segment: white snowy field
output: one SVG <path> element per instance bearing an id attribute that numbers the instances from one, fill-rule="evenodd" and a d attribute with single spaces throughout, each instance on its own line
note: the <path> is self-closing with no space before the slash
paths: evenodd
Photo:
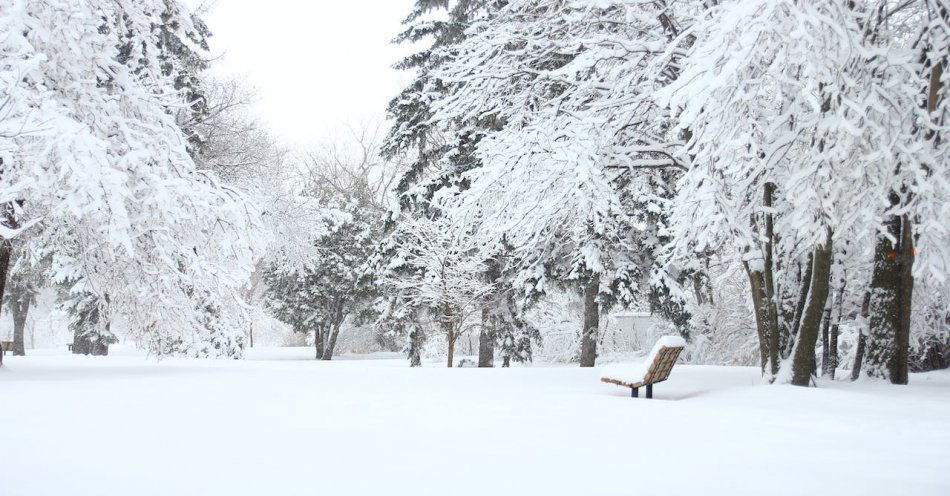
<path id="1" fill-rule="evenodd" d="M 656 386 L 654 400 L 630 398 L 628 390 L 598 382 L 598 370 L 564 366 L 540 366 L 506 369 L 444 369 L 435 364 L 412 370 L 402 358 L 341 359 L 323 363 L 310 359 L 310 349 L 254 350 L 246 361 L 168 360 L 157 362 L 132 354 L 104 357 L 78 357 L 59 352 L 8 358 L 0 379 L 0 492 L 4 496 L 79 495 L 219 495 L 414 494 L 661 495 L 811 494 L 816 495 L 950 495 L 950 371 L 912 375 L 910 387 L 897 387 L 875 383 L 821 383 L 819 389 L 761 385 L 753 368 L 676 365 L 669 381 Z"/>

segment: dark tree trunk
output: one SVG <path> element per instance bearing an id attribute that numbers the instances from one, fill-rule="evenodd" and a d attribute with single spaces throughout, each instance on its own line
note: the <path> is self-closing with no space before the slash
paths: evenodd
<path id="1" fill-rule="evenodd" d="M 827 366 L 829 359 L 829 346 L 832 306 L 832 302 L 829 300 L 826 305 L 821 320 L 821 347 L 822 353 L 821 357 L 822 375 L 823 377 L 827 375 Z"/>
<path id="2" fill-rule="evenodd" d="M 322 356 L 322 360 L 331 360 L 334 354 L 335 348 L 342 324 L 342 321 L 334 324 L 332 330 L 328 331 L 330 332 L 328 341 Z"/>
<path id="3" fill-rule="evenodd" d="M 488 320 L 485 315 L 486 311 L 483 311 L 482 320 L 482 326 L 479 333 L 478 367 L 486 368 L 489 367 L 493 367 L 494 359 L 494 339 L 492 330 L 488 326 Z"/>
<path id="4" fill-rule="evenodd" d="M 324 345 L 324 331 L 320 324 L 314 331 L 315 358 L 315 359 L 323 359 L 325 346 Z"/>
<path id="5" fill-rule="evenodd" d="M 14 331 L 13 338 L 14 345 L 13 352 L 14 355 L 25 356 L 25 345 L 24 340 L 25 330 L 25 326 L 32 300 L 32 295 L 27 291 L 17 291 L 17 294 L 11 294 L 10 305 L 11 312 L 13 319 L 13 327 Z"/>
<path id="6" fill-rule="evenodd" d="M 909 329 L 913 287 L 912 267 L 914 255 L 911 223 L 907 216 L 893 216 L 885 223 L 885 229 L 890 236 L 880 235 L 875 249 L 872 279 L 869 318 L 869 333 L 865 361 L 865 372 L 874 377 L 888 377 L 893 384 L 908 384 Z M 894 206 L 900 199 L 893 193 L 890 201 Z"/>
<path id="7" fill-rule="evenodd" d="M 10 240 L 6 239 L 2 239 L 0 242 L 0 301 L 2 301 L 8 277 L 8 273 L 12 251 L 12 244 Z M 0 350 L 0 367 L 3 363 L 3 352 Z"/>
<path id="8" fill-rule="evenodd" d="M 851 380 L 854 381 L 858 379 L 860 375 L 864 361 L 867 339 L 867 329 L 861 329 L 857 339 L 854 361 L 851 372 Z M 863 299 L 861 314 L 863 318 L 867 321 L 869 315 L 870 301 L 871 296 L 870 292 L 866 292 Z"/>
<path id="9" fill-rule="evenodd" d="M 454 355 L 457 336 L 455 330 L 454 313 L 451 305 L 445 304 L 444 306 L 442 322 L 443 330 L 447 337 L 447 343 L 448 347 L 447 354 L 447 367 L 453 367 L 454 361 Z"/>
<path id="10" fill-rule="evenodd" d="M 851 372 L 851 380 L 854 381 L 859 378 L 864 360 L 867 338 L 865 332 L 862 331 L 859 335 L 857 340 L 854 363 Z"/>
<path id="11" fill-rule="evenodd" d="M 901 216 L 893 215 L 885 221 L 884 229 L 889 236 L 879 236 L 874 256 L 874 268 L 871 287 L 870 328 L 865 368 L 869 375 L 879 377 L 887 376 L 893 384 L 908 384 L 909 332 L 913 290 L 914 239 L 911 220 L 907 214 Z M 921 55 L 924 70 L 922 74 L 926 98 L 924 102 L 927 115 L 936 120 L 941 117 L 935 113 L 941 99 L 945 97 L 943 89 L 942 76 L 949 60 L 945 47 L 934 47 L 924 42 Z M 905 183 L 899 190 L 892 191 L 889 200 L 892 207 L 900 206 L 902 201 L 908 203 L 914 194 Z M 950 22 L 950 9 L 942 2 L 933 2 L 940 7 L 933 12 L 942 22 Z M 933 129 L 923 130 L 924 137 L 935 142 L 943 138 Z M 925 32 L 921 39 L 939 39 Z M 938 125 L 945 125 L 944 121 L 934 123 Z M 931 24 L 927 29 L 934 29 Z"/>
<path id="12" fill-rule="evenodd" d="M 455 343 L 455 338 L 452 333 L 452 331 L 449 331 L 448 349 L 447 356 L 447 367 L 452 369 L 454 361 Z"/>
<path id="13" fill-rule="evenodd" d="M 754 262 L 743 262 L 749 282 L 759 344 L 760 366 L 763 374 L 770 374 L 773 378 L 778 372 L 781 357 L 779 353 L 784 340 L 783 333 L 778 324 L 779 320 L 774 277 L 775 270 L 773 250 L 774 240 L 774 220 L 770 210 L 774 200 L 775 184 L 768 181 L 763 188 L 763 206 L 767 208 L 764 217 L 764 233 L 765 242 L 762 248 L 761 268 Z M 756 223 L 755 216 L 750 220 L 754 227 Z"/>
<path id="14" fill-rule="evenodd" d="M 831 326 L 829 338 L 829 347 L 827 367 L 824 372 L 831 380 L 835 379 L 836 370 L 839 362 L 838 351 L 839 323 L 836 323 Z"/>
<path id="15" fill-rule="evenodd" d="M 804 308 L 795 347 L 795 351 L 792 366 L 792 385 L 807 386 L 814 368 L 816 343 L 820 329 L 821 319 L 826 304 L 830 283 L 830 273 L 832 258 L 832 239 L 829 231 L 826 244 L 815 249 L 811 258 L 812 266 L 808 269 L 810 285 L 807 304 Z"/>
<path id="16" fill-rule="evenodd" d="M 808 300 L 809 293 L 811 286 L 812 273 L 814 265 L 814 252 L 808 258 L 805 269 L 800 281 L 800 290 L 793 319 L 792 335 L 797 337 L 805 310 L 806 303 Z"/>
<path id="17" fill-rule="evenodd" d="M 10 263 L 13 250 L 13 245 L 11 240 L 4 238 L 0 238 L 0 302 L 2 302 L 5 294 L 6 285 L 8 280 Z M 1 206 L 3 217 L 0 221 L 5 227 L 15 229 L 19 227 L 16 217 L 13 203 L 7 203 Z M 5 171 L 5 165 L 2 157 L 0 157 L 0 178 Z M 0 366 L 3 366 L 3 357 L 4 353 L 0 349 Z M 22 201 L 17 202 L 22 206 Z"/>
<path id="18" fill-rule="evenodd" d="M 823 343 L 822 372 L 823 377 L 835 378 L 835 372 L 838 365 L 838 348 L 839 326 L 843 310 L 844 291 L 846 283 L 846 279 L 842 276 L 841 282 L 836 292 L 830 308 L 827 342 Z"/>
<path id="19" fill-rule="evenodd" d="M 422 367 L 421 357 L 422 349 L 425 343 L 425 336 L 420 328 L 416 327 L 413 327 L 409 336 L 410 343 L 409 344 L 409 350 L 410 367 Z"/>
<path id="20" fill-rule="evenodd" d="M 744 262 L 745 269 L 749 280 L 759 346 L 760 361 L 760 365 L 762 373 L 771 372 L 769 365 L 770 355 L 770 342 L 772 333 L 769 328 L 769 319 L 766 308 L 766 299 L 764 291 L 764 284 L 762 272 L 753 270 L 747 262 Z"/>
<path id="21" fill-rule="evenodd" d="M 774 229 L 774 220 L 771 211 L 774 201 L 776 186 L 773 182 L 767 182 L 764 187 L 763 204 L 766 208 L 765 219 L 765 232 L 766 240 L 764 253 L 763 286 L 762 292 L 765 299 L 763 303 L 764 315 L 767 319 L 769 338 L 769 359 L 771 366 L 771 373 L 773 377 L 778 373 L 780 362 L 779 352 L 783 341 L 788 339 L 779 324 L 775 282 L 774 280 L 775 268 L 773 252 L 773 247 L 775 238 Z"/>
<path id="22" fill-rule="evenodd" d="M 587 283 L 584 289 L 584 307 L 583 326 L 581 336 L 580 367 L 594 367 L 597 356 L 597 339 L 599 331 L 599 306 L 597 301 L 597 297 L 599 292 L 599 279 L 597 275 L 593 275 L 590 282 Z"/>
<path id="23" fill-rule="evenodd" d="M 509 368 L 510 366 L 510 357 L 508 356 L 504 356 L 503 358 L 502 367 L 505 368 Z"/>

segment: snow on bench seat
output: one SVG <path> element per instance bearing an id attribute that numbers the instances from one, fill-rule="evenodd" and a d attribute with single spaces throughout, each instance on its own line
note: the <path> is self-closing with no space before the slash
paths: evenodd
<path id="1" fill-rule="evenodd" d="M 643 362 L 639 363 L 621 363 L 609 364 L 601 369 L 601 381 L 635 389 L 632 394 L 636 397 L 636 389 L 643 386 L 648 386 L 648 397 L 652 397 L 652 384 L 661 382 L 667 379 L 676 360 L 686 344 L 684 338 L 677 336 L 664 336 L 659 339 Z"/>

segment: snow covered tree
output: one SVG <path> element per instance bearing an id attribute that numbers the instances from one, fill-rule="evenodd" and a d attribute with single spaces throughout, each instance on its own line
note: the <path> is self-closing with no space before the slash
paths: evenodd
<path id="1" fill-rule="evenodd" d="M 161 354 L 167 343 L 181 342 L 180 350 L 190 353 L 240 353 L 240 346 L 206 344 L 231 339 L 220 334 L 238 332 L 245 310 L 235 296 L 247 278 L 262 240 L 254 234 L 257 212 L 241 193 L 220 184 L 213 174 L 197 171 L 186 140 L 171 111 L 194 103 L 182 99 L 158 31 L 169 28 L 186 35 L 195 31 L 185 7 L 172 0 L 127 0 L 105 4 L 88 0 L 21 0 L 0 6 L 0 30 L 11 35 L 0 39 L 0 92 L 7 96 L 2 128 L 20 130 L 18 134 L 0 133 L 3 172 L 0 176 L 0 198 L 9 208 L 10 225 L 3 236 L 9 239 L 30 228 L 30 243 L 52 257 L 50 280 L 71 285 L 68 291 L 77 302 L 78 328 L 93 329 L 108 338 L 112 316 L 121 316 L 131 336 Z M 214 329 L 207 324 L 208 305 L 216 307 Z M 177 27 L 164 21 L 174 11 Z"/>
<path id="2" fill-rule="evenodd" d="M 265 275 L 268 291 L 267 303 L 277 318 L 290 325 L 297 332 L 314 333 L 316 359 L 328 360 L 332 358 L 341 327 L 347 318 L 364 318 L 375 296 L 374 278 L 365 269 L 366 263 L 373 252 L 381 222 L 374 220 L 366 209 L 352 200 L 342 204 L 324 204 L 326 211 L 322 219 L 325 224 L 315 242 L 318 256 L 301 267 L 276 264 Z"/>
<path id="3" fill-rule="evenodd" d="M 433 103 L 444 96 L 449 89 L 432 72 L 452 57 L 450 50 L 465 37 L 465 29 L 475 20 L 486 17 L 507 2 L 503 0 L 417 0 L 410 15 L 404 21 L 405 30 L 395 39 L 395 43 L 423 43 L 424 47 L 401 61 L 396 68 L 415 72 L 413 81 L 389 104 L 388 113 L 394 122 L 382 150 L 386 157 L 409 156 L 409 165 L 400 178 L 396 188 L 398 202 L 393 213 L 393 224 L 415 216 L 426 218 L 439 214 L 425 211 L 440 190 L 466 187 L 459 174 L 479 165 L 473 154 L 473 146 L 481 138 L 481 129 L 494 125 L 491 118 L 483 118 L 476 122 L 433 121 Z M 483 325 L 480 337 L 480 362 L 487 363 L 493 350 L 492 341 L 487 334 L 488 327 Z"/>
<path id="4" fill-rule="evenodd" d="M 492 293 L 493 287 L 482 278 L 485 270 L 484 257 L 479 253 L 477 243 L 463 227 L 453 224 L 444 216 L 433 218 L 414 218 L 401 221 L 386 242 L 393 253 L 386 257 L 387 265 L 379 280 L 400 306 L 426 313 L 438 325 L 428 332 L 437 332 L 444 336 L 447 348 L 447 367 L 454 367 L 455 346 L 458 338 L 475 326 L 473 319 L 481 315 L 482 304 Z M 424 342 L 426 338 L 410 335 L 410 346 L 416 346 Z M 404 316 L 406 312 L 389 312 L 382 317 Z M 409 347 L 410 358 L 417 356 L 420 350 Z M 409 329 L 415 333 L 420 330 L 418 323 Z"/>
<path id="5" fill-rule="evenodd" d="M 651 278 L 655 250 L 661 245 L 665 208 L 680 165 L 661 132 L 671 124 L 669 118 L 650 96 L 656 86 L 665 84 L 676 73 L 661 55 L 677 46 L 673 41 L 682 27 L 667 4 L 632 2 L 583 3 L 558 0 L 512 1 L 484 19 L 472 24 L 460 44 L 443 49 L 447 61 L 433 72 L 449 90 L 434 104 L 436 120 L 475 124 L 489 115 L 493 124 L 474 145 L 474 155 L 481 165 L 461 173 L 466 186 L 446 208 L 453 216 L 478 226 L 476 235 L 491 245 L 506 237 L 522 267 L 514 281 L 526 293 L 546 293 L 552 285 L 567 285 L 579 293 L 585 302 L 580 357 L 581 366 L 594 366 L 600 313 L 619 303 L 626 305 L 667 296 L 662 290 L 644 291 Z"/>
<path id="6" fill-rule="evenodd" d="M 896 34 L 885 41 L 868 29 L 891 15 L 886 3 L 833 1 L 816 4 L 779 0 L 731 2 L 711 10 L 705 22 L 696 29 L 697 39 L 684 63 L 681 78 L 659 93 L 677 110 L 678 129 L 691 137 L 681 156 L 692 164 L 680 184 L 672 228 L 673 248 L 679 259 L 691 259 L 697 252 L 731 250 L 739 255 L 748 275 L 758 331 L 763 372 L 806 386 L 816 368 L 815 349 L 831 285 L 834 240 L 856 240 L 855 246 L 873 246 L 874 231 L 890 213 L 881 207 L 894 192 L 895 168 L 907 177 L 927 177 L 928 188 L 945 181 L 942 175 L 925 172 L 934 158 L 917 135 L 917 68 L 914 58 Z M 939 194 L 922 195 L 914 210 L 925 219 L 935 218 L 925 206 L 941 199 Z M 943 228 L 919 234 L 932 242 L 944 236 Z M 870 252 L 851 249 L 841 255 L 870 257 Z"/>
<path id="7" fill-rule="evenodd" d="M 915 225 L 920 222 L 928 223 L 942 215 L 933 202 L 935 195 L 945 196 L 939 201 L 946 202 L 945 189 L 949 185 L 945 166 L 950 157 L 943 132 L 950 123 L 947 82 L 948 53 L 946 48 L 950 43 L 950 7 L 938 0 L 923 0 L 902 5 L 886 5 L 866 15 L 872 42 L 895 51 L 904 47 L 907 30 L 916 27 L 918 33 L 907 57 L 916 56 L 917 91 L 912 90 L 919 109 L 911 126 L 912 142 L 923 149 L 907 158 L 892 162 L 890 190 L 887 194 L 889 209 L 885 214 L 874 252 L 874 267 L 871 281 L 870 326 L 865 371 L 872 376 L 887 377 L 893 384 L 907 384 L 908 380 L 916 244 L 926 238 L 937 239 L 940 234 L 946 235 L 946 229 L 937 232 Z M 902 113 L 914 115 L 914 102 L 902 102 Z M 945 270 L 950 258 L 944 253 L 941 269 Z"/>
<path id="8" fill-rule="evenodd" d="M 11 270 L 12 276 L 9 281 L 3 302 L 11 314 L 13 321 L 13 355 L 25 355 L 25 328 L 30 309 L 35 302 L 37 295 L 44 284 L 43 273 L 44 267 L 42 261 L 34 260 L 22 248 L 15 250 Z"/>

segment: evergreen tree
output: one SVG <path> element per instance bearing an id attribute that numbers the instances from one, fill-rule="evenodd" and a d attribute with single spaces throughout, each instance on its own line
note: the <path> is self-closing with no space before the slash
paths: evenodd
<path id="1" fill-rule="evenodd" d="M 314 242 L 318 255 L 299 267 L 292 264 L 274 264 L 264 276 L 268 287 L 267 304 L 277 317 L 298 332 L 307 333 L 313 331 L 316 359 L 331 360 L 341 328 L 347 319 L 365 320 L 372 314 L 372 302 L 375 295 L 375 281 L 366 264 L 373 252 L 381 225 L 374 217 L 374 212 L 352 199 L 345 199 L 335 203 L 325 204 L 322 233 Z"/>

